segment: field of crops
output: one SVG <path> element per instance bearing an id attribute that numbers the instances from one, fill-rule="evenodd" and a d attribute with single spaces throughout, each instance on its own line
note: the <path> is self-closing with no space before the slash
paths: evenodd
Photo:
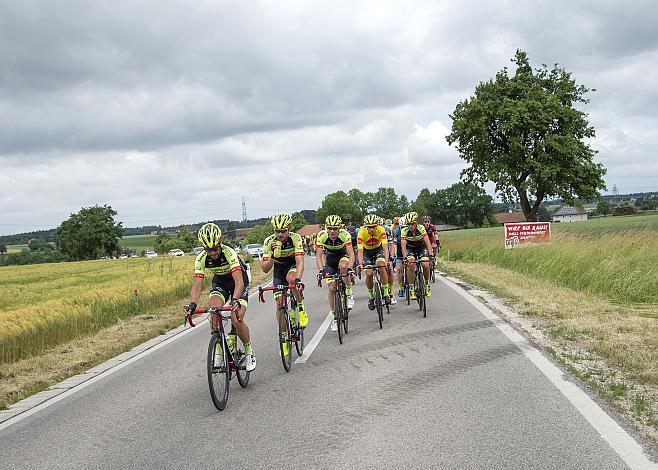
<path id="1" fill-rule="evenodd" d="M 127 317 L 140 313 L 145 313 L 185 297 L 190 287 L 194 258 L 190 256 L 180 257 L 163 257 L 151 259 L 105 260 L 41 265 L 15 266 L 0 268 L 0 362 L 12 362 L 38 353 L 49 347 L 79 336 L 97 331 Z"/>
<path id="2" fill-rule="evenodd" d="M 153 249 L 154 243 L 155 243 L 156 235 L 132 235 L 130 236 L 125 236 L 121 239 L 119 244 L 123 248 L 128 248 L 134 250 L 137 254 L 141 254 L 142 251 L 150 250 Z"/>
<path id="3" fill-rule="evenodd" d="M 509 250 L 505 250 L 503 243 L 504 236 L 502 227 L 441 233 L 442 257 L 452 260 L 491 264 L 553 282 L 559 285 L 598 295 L 615 302 L 658 304 L 658 215 L 596 218 L 585 222 L 558 223 L 552 225 L 552 241 L 551 245 L 533 246 Z"/>

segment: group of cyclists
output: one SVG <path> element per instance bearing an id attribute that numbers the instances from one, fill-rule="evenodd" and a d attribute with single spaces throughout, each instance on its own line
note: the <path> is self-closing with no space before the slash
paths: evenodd
<path id="1" fill-rule="evenodd" d="M 347 279 L 356 267 L 358 275 L 365 268 L 368 293 L 368 308 L 374 311 L 373 270 L 379 270 L 385 305 L 395 304 L 394 273 L 397 280 L 397 295 L 404 297 L 403 272 L 406 266 L 411 299 L 415 299 L 414 284 L 415 262 L 422 263 L 425 280 L 425 296 L 431 296 L 429 281 L 430 260 L 438 253 L 440 246 L 436 231 L 427 215 L 420 225 L 418 213 L 413 212 L 385 221 L 373 214 L 366 215 L 360 228 L 350 226 L 346 229 L 340 216 L 332 214 L 325 218 L 324 228 L 312 238 L 320 278 L 327 279 L 330 313 L 336 312 L 333 278 L 338 272 Z M 222 242 L 222 231 L 215 223 L 207 223 L 198 231 L 198 239 L 204 249 L 196 256 L 193 282 L 190 294 L 190 303 L 183 308 L 186 315 L 196 310 L 206 272 L 213 274 L 208 304 L 210 308 L 220 308 L 230 301 L 232 328 L 228 335 L 229 349 L 237 343 L 236 335 L 244 345 L 245 369 L 250 372 L 256 368 L 256 359 L 251 342 L 249 329 L 245 321 L 248 299 L 249 280 L 246 266 L 235 250 Z M 308 326 L 308 317 L 301 293 L 303 286 L 301 280 L 304 270 L 304 255 L 310 241 L 291 231 L 292 217 L 286 213 L 279 213 L 270 218 L 274 233 L 264 240 L 261 264 L 263 272 L 268 273 L 273 270 L 273 286 L 289 285 L 297 303 L 297 320 L 301 328 Z M 354 308 L 352 282 L 346 282 L 347 309 Z M 280 294 L 275 294 L 277 321 L 282 321 L 279 315 Z M 210 315 L 212 326 L 215 330 L 220 319 Z M 335 316 L 330 325 L 332 332 L 338 329 Z M 291 354 L 285 347 L 281 354 Z"/>

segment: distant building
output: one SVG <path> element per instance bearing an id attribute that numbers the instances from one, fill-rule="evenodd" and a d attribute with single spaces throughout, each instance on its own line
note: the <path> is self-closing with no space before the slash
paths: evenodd
<path id="1" fill-rule="evenodd" d="M 235 230 L 235 237 L 237 240 L 241 240 L 245 238 L 250 230 L 250 228 L 240 228 Z"/>
<path id="2" fill-rule="evenodd" d="M 494 217 L 497 222 L 501 224 L 510 223 L 526 222 L 525 215 L 520 211 L 515 211 L 511 212 L 506 212 L 494 214 Z"/>
<path id="3" fill-rule="evenodd" d="M 565 222 L 584 221 L 588 220 L 587 214 L 585 210 L 581 208 L 565 205 L 552 215 L 552 222 Z"/>
<path id="4" fill-rule="evenodd" d="M 317 234 L 321 229 L 320 228 L 320 224 L 310 224 L 303 227 L 297 231 L 298 234 L 303 237 L 304 236 L 308 236 L 313 234 Z"/>
<path id="5" fill-rule="evenodd" d="M 444 231 L 455 230 L 459 229 L 459 227 L 455 225 L 445 224 L 434 224 L 435 227 L 437 231 Z"/>

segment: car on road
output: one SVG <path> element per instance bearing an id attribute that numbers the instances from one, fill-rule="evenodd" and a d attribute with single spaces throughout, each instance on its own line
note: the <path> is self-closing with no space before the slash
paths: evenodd
<path id="1" fill-rule="evenodd" d="M 263 254 L 263 246 L 259 244 L 248 244 L 243 248 L 243 252 L 244 252 L 254 257 L 260 258 Z"/>
<path id="2" fill-rule="evenodd" d="M 168 252 L 169 257 L 170 256 L 184 256 L 184 252 L 180 249 L 173 249 Z"/>
<path id="3" fill-rule="evenodd" d="M 158 254 L 154 251 L 146 251 L 145 256 L 147 258 L 154 258 L 158 256 Z"/>
<path id="4" fill-rule="evenodd" d="M 128 259 L 129 257 L 129 255 L 127 254 L 121 254 L 119 257 L 119 259 Z"/>
<path id="5" fill-rule="evenodd" d="M 205 249 L 202 247 L 196 247 L 191 251 L 191 255 L 192 254 L 196 256 Z"/>

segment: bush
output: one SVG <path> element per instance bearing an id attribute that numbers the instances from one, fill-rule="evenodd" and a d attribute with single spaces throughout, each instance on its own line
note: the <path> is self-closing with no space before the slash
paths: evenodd
<path id="1" fill-rule="evenodd" d="M 0 258 L 0 266 L 37 264 L 50 263 L 56 263 L 70 260 L 68 256 L 59 251 L 54 250 L 30 252 L 30 250 L 23 250 L 22 252 L 10 254 Z"/>
<path id="2" fill-rule="evenodd" d="M 638 208 L 634 206 L 619 206 L 614 209 L 613 216 L 632 215 L 634 215 L 638 213 Z"/>

